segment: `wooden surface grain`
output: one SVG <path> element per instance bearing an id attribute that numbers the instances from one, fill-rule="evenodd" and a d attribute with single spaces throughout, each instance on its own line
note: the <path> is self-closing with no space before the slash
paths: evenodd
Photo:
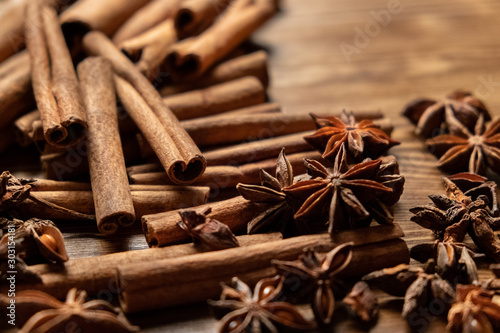
<path id="1" fill-rule="evenodd" d="M 498 36 L 500 29 L 500 2 L 492 0 L 424 0 L 420 1 L 358 0 L 284 0 L 282 12 L 257 33 L 254 40 L 269 49 L 271 83 L 269 91 L 272 100 L 282 104 L 286 112 L 305 112 L 326 110 L 357 110 L 380 109 L 392 120 L 395 127 L 393 138 L 403 143 L 389 152 L 396 156 L 406 179 L 405 190 L 400 202 L 395 207 L 395 219 L 406 233 L 405 239 L 410 247 L 422 241 L 433 239 L 430 232 L 409 221 L 411 207 L 429 202 L 427 196 L 433 193 L 442 193 L 441 172 L 435 168 L 435 158 L 424 150 L 422 142 L 413 135 L 413 126 L 399 114 L 406 103 L 417 97 L 439 98 L 458 88 L 470 90 L 483 99 L 495 117 L 500 115 L 500 75 L 499 66 L 500 40 Z M 60 227 L 66 236 L 69 258 L 87 257 L 101 254 L 143 248 L 147 246 L 139 226 L 110 237 L 99 235 L 93 224 L 69 222 Z M 201 305 L 161 310 L 129 317 L 133 323 L 141 326 L 144 332 L 216 332 L 217 322 L 209 316 L 207 305 Z M 377 324 L 372 327 L 362 327 L 350 321 L 345 321 L 336 326 L 335 331 L 364 332 L 410 332 L 410 326 L 400 318 L 402 300 L 382 297 L 382 309 Z M 1 157 L 2 170 L 8 168 L 30 175 L 30 169 L 17 167 L 24 162 Z M 432 332 L 444 329 L 445 322 L 437 320 L 430 324 L 427 331 Z M 389 8 L 393 13 L 385 16 L 384 26 L 375 23 L 374 13 L 390 13 Z M 415 323 L 412 329 L 422 333 L 427 326 Z M 368 29 L 367 39 L 359 38 L 359 32 Z M 482 269 L 481 278 L 488 278 L 488 273 Z M 116 294 L 109 292 L 109 299 L 116 299 Z M 347 47 L 352 53 L 343 52 Z"/>

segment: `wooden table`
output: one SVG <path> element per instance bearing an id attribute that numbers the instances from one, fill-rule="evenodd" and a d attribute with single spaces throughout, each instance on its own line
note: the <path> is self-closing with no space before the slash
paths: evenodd
<path id="1" fill-rule="evenodd" d="M 413 126 L 399 115 L 405 104 L 415 98 L 424 96 L 438 98 L 458 88 L 470 90 L 483 99 L 494 115 L 500 115 L 500 75 L 499 66 L 500 40 L 498 36 L 500 29 L 500 2 L 492 0 L 395 1 L 385 0 L 284 0 L 282 13 L 256 34 L 255 41 L 269 49 L 271 56 L 270 68 L 272 81 L 270 89 L 271 99 L 285 106 L 285 112 L 308 112 L 328 109 L 334 111 L 379 109 L 392 119 L 395 129 L 392 136 L 403 143 L 389 151 L 396 156 L 406 179 L 405 190 L 400 202 L 395 207 L 395 220 L 406 232 L 405 238 L 410 247 L 423 241 L 433 239 L 430 232 L 409 221 L 412 214 L 407 209 L 416 205 L 429 203 L 428 194 L 442 193 L 441 173 L 435 166 L 436 158 L 425 152 L 421 141 L 413 135 Z M 73 223 L 60 226 L 65 235 L 70 258 L 86 257 L 120 251 L 143 248 L 147 246 L 138 226 L 130 231 L 108 238 L 98 234 L 94 225 Z M 144 332 L 215 332 L 218 323 L 209 315 L 207 307 L 203 305 L 161 310 L 150 313 L 129 316 L 132 322 L 141 326 Z M 368 329 L 374 332 L 410 331 L 408 324 L 400 318 L 401 300 L 383 300 L 378 324 Z M 18 167 L 27 161 L 2 159 L 0 163 L 3 169 L 19 170 L 23 174 L 37 172 L 37 165 L 29 169 Z M 337 325 L 335 331 L 364 331 L 369 330 L 349 321 Z M 430 325 L 429 331 L 443 330 L 444 322 L 437 320 Z M 484 279 L 490 275 L 483 269 L 480 275 Z M 416 325 L 415 329 L 420 332 L 423 327 Z M 382 20 L 382 24 L 376 22 L 375 16 Z"/>

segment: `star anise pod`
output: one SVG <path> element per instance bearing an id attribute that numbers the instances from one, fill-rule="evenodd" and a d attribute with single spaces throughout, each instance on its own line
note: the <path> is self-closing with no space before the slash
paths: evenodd
<path id="1" fill-rule="evenodd" d="M 457 285 L 456 303 L 451 308 L 448 314 L 448 320 L 447 331 L 452 333 L 469 332 L 478 332 L 491 333 L 500 331 L 500 306 L 492 300 L 494 292 L 486 290 L 476 285 Z"/>
<path id="2" fill-rule="evenodd" d="M 364 276 L 362 279 L 372 287 L 379 289 L 389 294 L 396 296 L 404 296 L 407 290 L 418 277 L 420 273 L 424 272 L 423 268 L 416 266 L 410 266 L 407 264 L 402 264 L 389 268 L 385 268 L 381 270 L 375 271 Z"/>
<path id="3" fill-rule="evenodd" d="M 286 329 L 305 330 L 310 330 L 316 327 L 315 323 L 305 319 L 295 306 L 289 303 L 275 300 L 280 293 L 283 285 L 283 277 L 278 275 L 272 278 L 266 278 L 259 281 L 255 287 L 253 294 L 249 287 L 235 276 L 232 281 L 233 287 L 222 284 L 223 289 L 220 300 L 217 301 L 209 300 L 209 304 L 213 307 L 216 312 L 222 313 L 226 313 L 221 321 L 220 333 L 231 332 L 231 333 L 244 332 L 269 332 L 276 333 Z"/>
<path id="4" fill-rule="evenodd" d="M 400 142 L 393 140 L 375 124 L 370 120 L 363 120 L 357 123 L 353 113 L 347 114 L 344 110 L 340 119 L 336 117 L 327 117 L 321 118 L 311 113 L 311 115 L 318 129 L 314 134 L 304 137 L 307 142 L 323 153 L 323 158 L 328 159 L 334 159 L 338 153 L 342 144 L 346 144 L 347 158 L 351 161 L 359 162 L 367 157 L 375 158 L 386 152 L 390 148 L 396 145 L 400 144 Z"/>
<path id="5" fill-rule="evenodd" d="M 19 332 L 56 332 L 65 331 L 70 328 L 74 331 L 85 332 L 135 332 L 139 331 L 139 327 L 131 325 L 120 310 L 111 306 L 108 302 L 101 300 L 93 300 L 85 303 L 87 295 L 85 291 L 78 291 L 75 287 L 68 292 L 66 300 L 64 303 L 43 292 L 35 290 L 27 290 L 16 293 L 16 315 L 19 314 L 18 320 L 22 325 L 25 320 L 24 325 Z M 11 301 L 6 295 L 0 295 L 0 303 L 4 304 Z"/>
<path id="6" fill-rule="evenodd" d="M 380 168 L 383 164 L 381 159 L 365 161 L 350 167 L 346 161 L 344 144 L 342 144 L 334 163 L 333 169 L 328 169 L 319 162 L 314 160 L 305 160 L 308 175 L 312 175 L 313 179 L 301 181 L 283 189 L 284 194 L 289 195 L 291 199 L 302 204 L 293 217 L 297 220 L 313 221 L 328 216 L 330 234 L 338 230 L 351 229 L 366 226 L 374 219 L 379 223 L 391 223 L 394 219 L 388 206 L 399 200 L 402 190 L 403 177 L 399 175 L 394 178 L 387 177 L 386 168 Z"/>
<path id="7" fill-rule="evenodd" d="M 497 186 L 496 182 L 492 181 L 488 181 L 488 179 L 482 176 L 472 173 L 464 172 L 448 176 L 447 178 L 457 185 L 459 189 L 463 191 L 465 196 L 470 196 L 472 200 L 476 200 L 480 195 L 485 196 L 488 200 L 489 211 L 492 216 L 499 216 L 500 214 L 499 203 L 497 195 Z"/>
<path id="8" fill-rule="evenodd" d="M 440 313 L 432 313 L 435 315 L 443 315 L 447 313 L 447 309 L 449 309 L 455 298 L 455 292 L 452 286 L 447 281 L 443 279 L 437 274 L 431 274 L 424 272 L 419 272 L 416 280 L 410 285 L 405 294 L 404 303 L 402 311 L 402 317 L 414 323 L 419 317 L 423 316 L 420 310 L 423 308 L 429 308 L 433 303 L 438 302 L 443 309 Z"/>
<path id="9" fill-rule="evenodd" d="M 184 230 L 196 240 L 211 250 L 220 250 L 240 246 L 235 236 L 227 225 L 207 216 L 211 213 L 211 208 L 207 208 L 202 214 L 200 214 L 193 210 L 184 210 L 179 213 L 182 220 L 177 223 L 178 226 Z"/>
<path id="10" fill-rule="evenodd" d="M 488 199 L 485 195 L 480 195 L 474 200 L 462 192 L 459 187 L 447 178 L 443 176 L 443 184 L 447 192 L 447 196 L 438 194 L 429 196 L 433 203 L 425 206 L 418 206 L 409 210 L 416 215 L 410 219 L 423 227 L 433 230 L 442 236 L 444 242 L 462 242 L 467 231 L 478 247 L 494 260 L 500 261 L 500 241 L 495 235 L 490 225 L 494 225 L 499 218 L 492 217 L 488 205 Z"/>
<path id="11" fill-rule="evenodd" d="M 59 263 L 69 260 L 66 250 L 63 235 L 53 222 L 49 220 L 43 220 L 34 218 L 24 221 L 17 219 L 9 220 L 5 218 L 0 218 L 0 226 L 5 232 L 9 227 L 13 227 L 14 233 L 5 233 L 0 242 L 0 244 L 9 244 L 13 239 L 17 241 L 16 251 L 20 258 L 28 261 L 33 258 L 42 257 L 47 261 Z"/>
<path id="12" fill-rule="evenodd" d="M 343 303 L 347 305 L 350 313 L 357 319 L 367 323 L 372 322 L 377 318 L 378 314 L 378 302 L 376 297 L 370 289 L 366 282 L 360 281 L 355 284 L 349 294 L 343 299 Z"/>
<path id="13" fill-rule="evenodd" d="M 285 284 L 292 284 L 293 294 L 298 295 L 299 298 L 304 298 L 311 302 L 314 313 L 318 323 L 325 325 L 331 322 L 335 307 L 335 299 L 334 292 L 335 286 L 339 281 L 334 277 L 348 266 L 352 258 L 352 247 L 353 243 L 346 243 L 336 247 L 326 254 L 324 259 L 320 260 L 317 252 L 311 249 L 306 249 L 300 257 L 298 262 L 294 261 L 290 262 L 286 261 L 273 260 L 273 263 L 277 269 L 285 278 Z M 290 293 L 290 291 L 284 290 L 285 294 Z"/>
<path id="14" fill-rule="evenodd" d="M 454 118 L 470 130 L 474 129 L 474 125 L 481 114 L 483 115 L 485 119 L 489 120 L 490 116 L 484 104 L 470 93 L 462 91 L 455 91 L 442 100 L 438 101 L 430 99 L 418 99 L 411 102 L 404 108 L 403 115 L 416 125 L 416 134 L 426 138 L 438 135 L 448 123 L 450 116 Z"/>
<path id="15" fill-rule="evenodd" d="M 411 257 L 421 262 L 425 262 L 429 259 L 434 259 L 436 263 L 436 272 L 443 278 L 449 282 L 454 286 L 459 283 L 464 284 L 470 284 L 479 281 L 477 267 L 470 253 L 475 254 L 469 250 L 465 244 L 459 243 L 434 241 L 433 243 L 424 243 L 414 246 L 410 251 Z"/>
<path id="16" fill-rule="evenodd" d="M 9 240 L 7 233 L 0 243 L 0 284 L 10 284 L 13 276 L 9 272 L 15 271 L 14 280 L 18 282 L 22 282 L 35 284 L 43 282 L 40 275 L 29 270 L 28 266 L 21 257 L 24 253 L 19 250 L 24 239 L 21 235 L 17 236 L 15 240 Z M 13 258 L 11 254 L 9 257 L 9 249 L 13 248 L 17 250 Z"/>
<path id="17" fill-rule="evenodd" d="M 459 172 L 468 170 L 469 172 L 479 174 L 484 174 L 488 168 L 495 172 L 499 172 L 500 168 L 500 119 L 493 121 L 485 129 L 484 117 L 481 113 L 477 121 L 473 131 L 471 131 L 465 126 L 459 123 L 456 124 L 454 133 L 446 134 L 429 139 L 425 143 L 426 147 L 435 155 L 440 158 L 438 162 L 438 167 L 449 172 Z"/>
<path id="18" fill-rule="evenodd" d="M 254 185 L 238 184 L 236 188 L 244 198 L 253 202 L 266 204 L 270 207 L 254 218 L 248 223 L 247 230 L 248 234 L 250 234 L 267 231 L 280 231 L 286 235 L 301 234 L 308 232 L 305 224 L 295 221 L 293 216 L 295 211 L 291 204 L 287 194 L 283 192 L 283 188 L 292 185 L 294 181 L 293 168 L 284 153 L 284 149 L 282 149 L 277 160 L 276 171 L 276 177 L 274 177 L 264 170 L 260 170 L 261 185 Z"/>

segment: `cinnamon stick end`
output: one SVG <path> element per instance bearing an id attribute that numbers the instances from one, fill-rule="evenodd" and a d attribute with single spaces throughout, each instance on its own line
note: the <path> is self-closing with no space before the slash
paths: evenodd
<path id="1" fill-rule="evenodd" d="M 129 226 L 134 223 L 136 217 L 132 214 L 124 212 L 118 212 L 120 213 L 111 214 L 102 218 L 98 219 L 98 228 L 101 233 L 106 234 L 113 234 L 117 232 L 119 225 L 125 226 Z"/>
<path id="2" fill-rule="evenodd" d="M 207 163 L 204 157 L 200 155 L 196 155 L 193 159 L 191 159 L 187 165 L 183 161 L 179 161 L 173 164 L 169 170 L 168 175 L 173 183 L 183 185 L 188 184 L 194 181 L 203 174 L 206 168 Z"/>
<path id="3" fill-rule="evenodd" d="M 193 79 L 201 75 L 203 70 L 201 61 L 200 57 L 196 54 L 191 53 L 184 55 L 179 54 L 176 50 L 172 50 L 166 58 L 165 65 L 169 74 L 175 79 L 181 79 L 186 80 Z"/>

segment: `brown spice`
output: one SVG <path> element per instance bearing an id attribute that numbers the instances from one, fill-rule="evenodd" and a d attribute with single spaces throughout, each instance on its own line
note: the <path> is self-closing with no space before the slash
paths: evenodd
<path id="1" fill-rule="evenodd" d="M 92 54 L 100 55 L 110 60 L 116 73 L 119 77 L 116 82 L 118 94 L 130 115 L 134 111 L 133 118 L 156 152 L 170 179 L 174 182 L 180 184 L 185 184 L 193 181 L 203 173 L 206 166 L 206 162 L 198 148 L 190 137 L 182 128 L 178 120 L 168 107 L 163 103 L 159 94 L 149 82 L 121 52 L 101 33 L 96 31 L 87 34 L 83 41 L 86 51 Z"/>
<path id="2" fill-rule="evenodd" d="M 341 243 L 348 241 L 354 241 L 353 259 L 349 268 L 344 271 L 345 276 L 359 276 L 371 270 L 393 265 L 408 261 L 408 251 L 405 242 L 396 238 L 400 234 L 395 227 L 382 226 L 382 228 L 374 227 L 362 235 L 357 232 L 348 231 L 337 235 L 333 238 L 328 234 L 302 236 L 245 247 L 240 247 L 179 258 L 145 262 L 138 264 L 120 266 L 117 271 L 118 286 L 122 290 L 120 294 L 120 303 L 125 312 L 135 312 L 176 305 L 198 302 L 217 297 L 220 282 L 229 283 L 233 276 L 239 276 L 253 284 L 264 277 L 276 275 L 276 271 L 270 268 L 271 259 L 291 260 L 297 257 L 305 247 L 320 246 L 327 251 Z M 388 256 L 381 255 L 390 251 L 394 255 Z"/>
<path id="3" fill-rule="evenodd" d="M 63 147 L 71 145 L 83 139 L 87 126 L 85 115 L 85 109 L 70 54 L 66 46 L 62 32 L 60 28 L 55 10 L 47 6 L 40 5 L 36 0 L 28 5 L 26 13 L 27 20 L 26 29 L 26 40 L 31 62 L 33 88 L 37 105 L 40 111 L 45 140 L 52 145 Z"/>
<path id="4" fill-rule="evenodd" d="M 213 23 L 219 14 L 225 10 L 232 0 L 186 0 L 181 3 L 177 12 L 176 13 L 174 18 L 175 26 L 178 35 L 183 37 L 196 35 L 198 33 L 202 31 Z"/>
<path id="5" fill-rule="evenodd" d="M 242 42 L 246 39 L 258 28 L 277 12 L 278 7 L 275 0 L 235 0 L 221 19 L 199 36 L 184 40 L 173 47 L 166 59 L 166 67 L 169 73 L 175 77 L 193 78 L 201 76 L 204 72 L 216 62 L 221 59 Z"/>
<path id="6" fill-rule="evenodd" d="M 264 87 L 268 87 L 269 79 L 267 65 L 267 53 L 264 51 L 257 51 L 252 53 L 243 55 L 223 62 L 223 63 L 216 65 L 194 81 L 190 80 L 184 81 L 180 78 L 176 78 L 180 83 L 168 85 L 159 89 L 162 96 L 168 96 L 195 89 L 205 88 L 213 85 L 238 79 L 247 76 L 253 76 L 259 79 Z"/>
<path id="7" fill-rule="evenodd" d="M 118 45 L 122 42 L 139 35 L 143 33 L 157 25 L 163 21 L 173 16 L 173 14 L 177 11 L 180 0 L 160 0 L 147 3 L 146 5 L 136 11 L 120 28 L 113 36 L 113 42 Z"/>
<path id="8" fill-rule="evenodd" d="M 78 73 L 80 80 L 86 108 L 86 113 L 88 124 L 88 155 L 89 167 L 97 224 L 99 231 L 106 234 L 116 233 L 119 225 L 129 226 L 135 222 L 135 215 L 132 197 L 130 192 L 118 126 L 115 94 L 112 67 L 108 60 L 98 57 L 89 57 L 78 65 Z"/>

